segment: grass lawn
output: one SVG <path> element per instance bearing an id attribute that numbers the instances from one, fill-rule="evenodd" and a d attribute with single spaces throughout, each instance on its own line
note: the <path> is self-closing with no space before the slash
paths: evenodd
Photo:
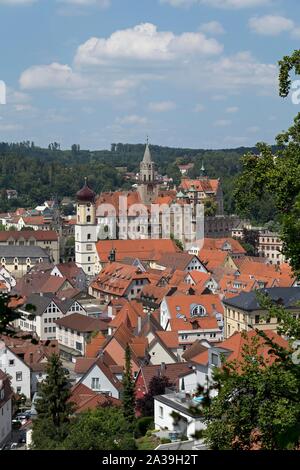
<path id="1" fill-rule="evenodd" d="M 160 443 L 160 439 L 155 436 L 151 435 L 152 436 L 145 436 L 138 439 L 136 441 L 138 448 L 138 450 L 154 450 Z"/>

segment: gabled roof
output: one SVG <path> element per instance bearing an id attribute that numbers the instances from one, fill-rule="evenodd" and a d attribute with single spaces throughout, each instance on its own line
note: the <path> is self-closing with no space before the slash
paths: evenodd
<path id="1" fill-rule="evenodd" d="M 162 255 L 157 261 L 158 264 L 165 267 L 175 268 L 176 270 L 185 271 L 190 263 L 191 263 L 193 259 L 197 258 L 199 262 L 200 261 L 198 257 L 196 255 L 190 254 L 186 252 L 182 252 L 170 253 L 166 252 L 162 254 Z"/>
<path id="2" fill-rule="evenodd" d="M 81 383 L 83 381 L 85 376 L 88 375 L 91 370 L 96 367 L 100 367 L 99 368 L 109 381 L 116 389 L 120 391 L 123 387 L 121 382 L 116 378 L 110 369 L 105 363 L 103 359 L 103 356 L 98 358 L 92 362 L 89 368 L 85 373 L 85 374 L 80 380 Z"/>
<path id="3" fill-rule="evenodd" d="M 55 340 L 39 341 L 38 344 L 33 344 L 30 339 L 25 339 L 21 337 L 13 337 L 1 335 L 0 340 L 4 342 L 7 348 L 8 348 L 28 366 L 35 371 L 44 371 L 47 366 L 47 360 L 54 354 L 58 354 L 59 350 L 58 346 L 58 342 Z"/>
<path id="4" fill-rule="evenodd" d="M 71 394 L 69 402 L 73 403 L 75 409 L 75 413 L 80 413 L 87 410 L 99 408 L 99 407 L 108 405 L 115 406 L 121 406 L 121 401 L 112 397 L 109 397 L 103 394 L 99 393 L 93 391 L 83 384 L 79 382 L 71 389 Z"/>
<path id="5" fill-rule="evenodd" d="M 133 301 L 127 301 L 127 303 L 123 306 L 119 312 L 115 317 L 109 324 L 109 327 L 116 328 L 122 324 L 126 324 L 133 329 L 138 326 L 138 318 L 144 319 L 146 315 L 143 310 L 142 304 L 136 301 L 132 300 Z"/>
<path id="6" fill-rule="evenodd" d="M 214 271 L 214 269 L 220 267 L 220 266 L 224 266 L 229 257 L 228 253 L 224 251 L 219 250 L 207 249 L 201 249 L 198 255 L 199 258 L 204 265 L 210 272 Z"/>
<path id="7" fill-rule="evenodd" d="M 204 352 L 206 352 L 208 348 L 203 344 L 201 340 L 197 340 L 193 342 L 193 344 L 187 349 L 186 349 L 182 355 L 182 357 L 185 361 L 189 361 L 194 359 L 193 358 Z"/>
<path id="8" fill-rule="evenodd" d="M 105 293 L 112 294 L 116 296 L 124 296 L 130 286 L 134 280 L 141 279 L 148 279 L 148 274 L 143 272 L 139 269 L 134 266 L 126 265 L 117 262 L 113 262 L 106 265 L 106 266 L 99 274 L 97 278 L 91 285 L 93 289 L 98 290 Z"/>
<path id="9" fill-rule="evenodd" d="M 246 251 L 238 241 L 238 240 L 229 237 L 227 238 L 204 238 L 204 240 L 203 249 L 218 250 L 225 251 L 226 245 L 230 245 L 231 248 L 229 250 L 230 252 L 238 254 L 244 254 L 247 252 Z"/>

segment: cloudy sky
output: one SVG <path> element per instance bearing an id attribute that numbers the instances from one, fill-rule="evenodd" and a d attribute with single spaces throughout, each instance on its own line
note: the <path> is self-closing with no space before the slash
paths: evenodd
<path id="1" fill-rule="evenodd" d="M 112 142 L 144 142 L 148 133 L 152 144 L 198 148 L 223 148 L 253 145 L 259 141 L 273 142 L 276 134 L 289 126 L 294 115 L 300 111 L 290 98 L 279 99 L 277 81 L 277 60 L 300 46 L 300 0 L 0 0 L 0 79 L 7 85 L 7 105 L 0 105 L 0 141 L 32 140 L 43 147 L 56 140 L 65 149 L 77 142 L 83 148 L 97 149 L 108 148 Z"/>

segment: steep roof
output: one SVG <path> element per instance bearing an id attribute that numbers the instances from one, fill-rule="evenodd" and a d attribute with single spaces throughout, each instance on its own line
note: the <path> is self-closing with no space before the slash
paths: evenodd
<path id="1" fill-rule="evenodd" d="M 160 339 L 167 347 L 167 348 L 174 349 L 178 348 L 179 344 L 178 333 L 175 331 L 167 331 L 161 330 L 163 331 L 157 331 L 156 334 Z"/>
<path id="2" fill-rule="evenodd" d="M 134 280 L 141 279 L 148 279 L 148 275 L 139 269 L 134 266 L 129 265 L 125 265 L 117 262 L 112 262 L 114 263 L 107 264 L 105 268 L 100 272 L 96 280 L 92 282 L 91 286 L 95 289 L 103 292 L 108 293 L 115 295 L 121 296 L 125 295 L 129 287 Z"/>
<path id="3" fill-rule="evenodd" d="M 115 317 L 109 324 L 110 327 L 116 328 L 122 324 L 126 324 L 133 329 L 138 326 L 138 318 L 144 319 L 147 315 L 144 313 L 142 304 L 133 300 L 126 302 L 119 312 Z"/>
<path id="4" fill-rule="evenodd" d="M 87 410 L 99 408 L 99 407 L 108 405 L 115 406 L 121 406 L 121 401 L 112 397 L 99 393 L 93 391 L 83 384 L 78 382 L 71 390 L 71 394 L 69 402 L 73 403 L 75 409 L 75 413 L 80 413 Z"/>

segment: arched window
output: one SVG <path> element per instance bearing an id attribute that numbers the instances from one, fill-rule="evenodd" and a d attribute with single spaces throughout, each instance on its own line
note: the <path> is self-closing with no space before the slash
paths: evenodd
<path id="1" fill-rule="evenodd" d="M 90 240 L 91 238 L 91 234 L 87 234 L 87 240 Z"/>
<path id="2" fill-rule="evenodd" d="M 88 224 L 90 221 L 91 223 L 91 217 L 89 214 L 86 219 Z"/>
<path id="3" fill-rule="evenodd" d="M 204 307 L 201 305 L 195 305 L 191 310 L 191 316 L 194 317 L 199 316 L 201 317 L 206 315 L 206 311 Z"/>
<path id="4" fill-rule="evenodd" d="M 144 181 L 146 181 L 146 175 L 144 173 Z"/>

